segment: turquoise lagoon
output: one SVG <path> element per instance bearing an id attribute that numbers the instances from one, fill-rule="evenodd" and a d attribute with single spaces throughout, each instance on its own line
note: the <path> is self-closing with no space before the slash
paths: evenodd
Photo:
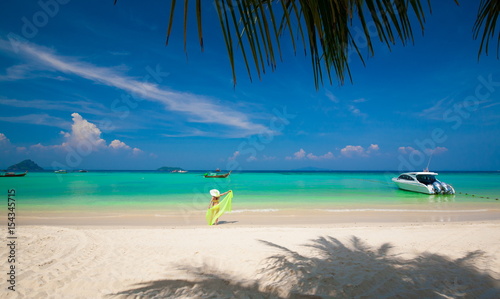
<path id="1" fill-rule="evenodd" d="M 335 211 L 366 210 L 391 210 L 430 211 L 449 210 L 479 211 L 486 208 L 496 208 L 500 203 L 500 172 L 442 172 L 437 178 L 454 186 L 457 195 L 427 195 L 400 190 L 392 183 L 391 178 L 399 174 L 394 172 L 294 172 L 286 171 L 233 173 L 227 179 L 203 178 L 204 172 L 170 173 L 151 171 L 90 171 L 86 173 L 70 172 L 66 174 L 56 174 L 52 172 L 28 173 L 26 177 L 0 178 L 0 186 L 6 197 L 8 189 L 16 189 L 17 211 L 26 211 L 107 210 L 175 210 L 181 208 L 195 211 L 206 209 L 210 199 L 209 190 L 215 188 L 223 192 L 230 189 L 234 191 L 233 211 L 271 211 L 289 209 L 318 209 Z"/>

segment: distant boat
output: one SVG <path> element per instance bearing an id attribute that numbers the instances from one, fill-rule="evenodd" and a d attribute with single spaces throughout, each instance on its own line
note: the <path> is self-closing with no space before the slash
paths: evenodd
<path id="1" fill-rule="evenodd" d="M 171 173 L 186 173 L 189 171 L 186 170 L 182 170 L 178 169 L 180 170 L 175 169 L 177 170 L 172 170 Z"/>
<path id="2" fill-rule="evenodd" d="M 204 177 L 207 178 L 226 178 L 230 175 L 231 171 L 225 174 L 208 173 L 204 174 Z"/>
<path id="3" fill-rule="evenodd" d="M 426 171 L 421 172 L 414 172 L 404 173 L 400 174 L 398 178 L 392 178 L 392 180 L 399 188 L 407 191 L 411 191 L 420 193 L 431 194 L 455 194 L 454 188 L 450 185 L 446 183 L 440 181 L 436 179 L 438 173 Z"/>
<path id="4" fill-rule="evenodd" d="M 21 177 L 25 176 L 28 172 L 29 171 L 25 171 L 25 173 L 21 173 L 17 174 L 13 172 L 7 172 L 4 174 L 0 174 L 0 177 Z"/>
<path id="5" fill-rule="evenodd" d="M 220 172 L 221 171 L 218 167 L 215 171 L 216 172 Z"/>
<path id="6" fill-rule="evenodd" d="M 89 172 L 86 170 L 80 170 L 77 172 L 84 173 Z"/>
<path id="7" fill-rule="evenodd" d="M 68 172 L 65 170 L 57 170 L 53 172 L 55 172 L 56 173 L 61 174 L 65 174 Z"/>

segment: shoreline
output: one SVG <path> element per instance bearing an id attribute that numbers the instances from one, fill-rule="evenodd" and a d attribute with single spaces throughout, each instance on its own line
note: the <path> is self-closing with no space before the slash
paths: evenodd
<path id="1" fill-rule="evenodd" d="M 428 223 L 500 221 L 500 209 L 494 204 L 487 204 L 483 205 L 462 205 L 446 206 L 439 209 L 431 209 L 414 206 L 351 206 L 333 207 L 329 209 L 299 209 L 295 208 L 283 209 L 235 209 L 231 212 L 224 214 L 220 219 L 221 223 L 233 226 L 285 226 L 308 225 L 328 225 L 362 223 Z M 16 220 L 18 226 L 31 225 L 94 225 L 113 226 L 117 225 L 142 226 L 169 226 L 173 227 L 194 226 L 206 226 L 205 219 L 205 210 L 150 210 L 112 209 L 95 211 L 90 210 L 40 211 L 17 211 Z M 4 227 L 7 221 L 6 217 L 1 217 L 0 225 Z"/>

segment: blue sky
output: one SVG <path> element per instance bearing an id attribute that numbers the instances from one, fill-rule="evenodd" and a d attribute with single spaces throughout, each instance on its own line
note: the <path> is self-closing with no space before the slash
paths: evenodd
<path id="1" fill-rule="evenodd" d="M 398 44 L 389 49 L 376 43 L 374 57 L 368 57 L 361 37 L 357 40 L 364 53 L 366 66 L 353 56 L 350 63 L 353 83 L 327 85 L 315 90 L 309 57 L 286 50 L 275 72 L 267 71 L 260 81 L 255 74 L 251 83 L 241 61 L 237 63 L 237 83 L 234 87 L 227 55 L 213 5 L 206 5 L 204 24 L 205 50 L 200 52 L 195 28 L 190 28 L 186 54 L 183 50 L 182 13 L 178 14 L 169 45 L 164 46 L 170 1 L 155 1 L 146 5 L 122 0 L 114 7 L 111 1 L 69 1 L 44 0 L 27 2 L 3 1 L 0 9 L 0 169 L 29 158 L 46 168 L 85 169 L 154 169 L 164 166 L 178 166 L 187 169 L 200 169 L 285 170 L 312 167 L 337 170 L 419 170 L 425 167 L 432 151 L 431 170 L 500 170 L 500 64 L 495 55 L 477 57 L 479 45 L 471 36 L 478 5 L 465 1 L 459 6 L 443 1 L 433 4 L 432 15 L 428 15 L 423 37 L 415 26 L 415 42 L 405 47 Z"/>

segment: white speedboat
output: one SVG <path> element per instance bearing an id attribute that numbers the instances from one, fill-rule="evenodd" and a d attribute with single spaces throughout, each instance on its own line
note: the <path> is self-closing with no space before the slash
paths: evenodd
<path id="1" fill-rule="evenodd" d="M 404 190 L 428 194 L 455 194 L 454 188 L 450 185 L 440 181 L 436 179 L 438 173 L 426 171 L 421 172 L 413 172 L 403 173 L 396 178 L 392 178 L 392 180 L 399 188 Z"/>

